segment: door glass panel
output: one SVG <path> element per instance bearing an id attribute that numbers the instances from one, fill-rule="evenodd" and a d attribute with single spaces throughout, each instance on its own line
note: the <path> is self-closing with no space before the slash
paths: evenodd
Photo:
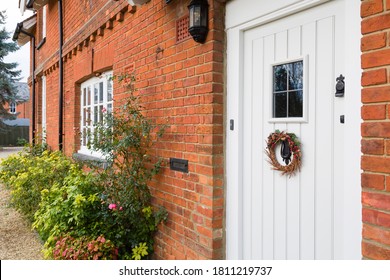
<path id="1" fill-rule="evenodd" d="M 278 118 L 303 117 L 303 60 L 273 66 L 273 118 Z"/>
<path id="2" fill-rule="evenodd" d="M 289 69 L 288 73 L 289 81 L 289 90 L 294 90 L 303 89 L 303 62 L 301 61 L 297 61 L 299 62 L 296 62 L 289 64 Z"/>
<path id="3" fill-rule="evenodd" d="M 282 93 L 278 93 L 274 94 L 274 100 L 273 98 L 274 108 L 273 113 L 275 118 L 283 118 L 287 117 L 287 93 L 283 92 Z"/>
<path id="4" fill-rule="evenodd" d="M 288 116 L 291 117 L 302 117 L 303 113 L 303 93 L 300 89 L 300 91 L 293 91 L 289 92 L 288 97 L 289 98 L 288 103 Z"/>
<path id="5" fill-rule="evenodd" d="M 286 65 L 277 65 L 279 66 L 274 66 L 274 72 L 273 70 L 274 76 L 274 92 L 285 91 L 287 90 L 287 72 Z"/>

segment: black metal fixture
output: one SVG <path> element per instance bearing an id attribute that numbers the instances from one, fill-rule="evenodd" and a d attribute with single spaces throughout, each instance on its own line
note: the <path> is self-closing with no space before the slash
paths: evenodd
<path id="1" fill-rule="evenodd" d="M 207 0 L 192 0 L 188 6 L 189 12 L 189 27 L 188 31 L 196 42 L 203 43 L 205 42 L 208 31 L 208 9 L 209 5 Z"/>
<path id="2" fill-rule="evenodd" d="M 170 161 L 170 169 L 173 170 L 180 171 L 186 173 L 188 173 L 188 160 L 181 159 L 175 158 L 170 158 L 169 163 Z"/>
<path id="3" fill-rule="evenodd" d="M 166 4 L 168 4 L 173 0 L 165 0 Z"/>
<path id="4" fill-rule="evenodd" d="M 342 97 L 344 96 L 345 84 L 344 80 L 345 78 L 344 76 L 340 74 L 340 76 L 336 78 L 337 83 L 336 86 L 336 91 L 335 96 L 338 97 Z"/>

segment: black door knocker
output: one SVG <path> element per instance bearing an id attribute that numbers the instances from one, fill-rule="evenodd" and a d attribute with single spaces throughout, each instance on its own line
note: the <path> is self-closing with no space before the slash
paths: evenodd
<path id="1" fill-rule="evenodd" d="M 291 159 L 291 154 L 292 154 L 290 149 L 289 144 L 287 140 L 282 140 L 281 145 L 281 156 L 286 165 L 288 165 L 290 163 Z"/>
<path id="2" fill-rule="evenodd" d="M 335 96 L 338 97 L 343 97 L 344 95 L 345 88 L 345 84 L 344 80 L 345 78 L 344 76 L 340 74 L 340 76 L 336 78 L 337 83 L 336 84 L 336 91 Z"/>

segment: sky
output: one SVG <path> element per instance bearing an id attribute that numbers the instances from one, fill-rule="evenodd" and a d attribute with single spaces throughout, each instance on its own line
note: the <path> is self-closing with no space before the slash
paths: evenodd
<path id="1" fill-rule="evenodd" d="M 22 17 L 22 15 L 18 7 L 19 3 L 19 0 L 0 0 L 0 10 L 2 11 L 6 10 L 7 17 L 5 27 L 7 31 L 11 33 L 10 36 L 12 37 L 14 33 L 17 23 L 20 22 L 34 14 L 30 11 L 26 11 Z M 30 68 L 29 70 L 30 60 L 30 44 L 28 43 L 22 47 L 16 52 L 9 54 L 5 59 L 6 62 L 17 62 L 19 65 L 17 69 L 22 71 L 21 76 L 21 82 L 26 82 L 30 74 Z"/>

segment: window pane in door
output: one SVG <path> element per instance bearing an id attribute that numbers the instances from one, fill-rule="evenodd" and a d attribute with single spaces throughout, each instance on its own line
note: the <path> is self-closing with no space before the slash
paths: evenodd
<path id="1" fill-rule="evenodd" d="M 292 62 L 273 66 L 273 101 L 272 118 L 292 118 L 303 117 L 303 60 Z"/>
<path id="2" fill-rule="evenodd" d="M 274 66 L 273 71 L 274 79 L 274 92 L 285 91 L 287 90 L 287 76 L 286 65 L 277 65 L 279 66 Z"/>
<path id="3" fill-rule="evenodd" d="M 278 93 L 274 94 L 274 99 L 273 104 L 274 102 L 273 114 L 275 118 L 283 118 L 287 117 L 287 93 L 283 92 L 285 93 Z"/>
<path id="4" fill-rule="evenodd" d="M 303 89 L 303 62 L 301 61 L 297 61 L 299 62 L 296 62 L 289 64 L 289 69 L 288 73 L 289 81 L 289 90 L 294 90 Z"/>
<path id="5" fill-rule="evenodd" d="M 289 94 L 288 99 L 289 97 L 288 104 L 288 117 L 302 117 L 303 115 L 303 94 L 302 90 L 298 91 L 293 91 L 289 92 Z"/>

